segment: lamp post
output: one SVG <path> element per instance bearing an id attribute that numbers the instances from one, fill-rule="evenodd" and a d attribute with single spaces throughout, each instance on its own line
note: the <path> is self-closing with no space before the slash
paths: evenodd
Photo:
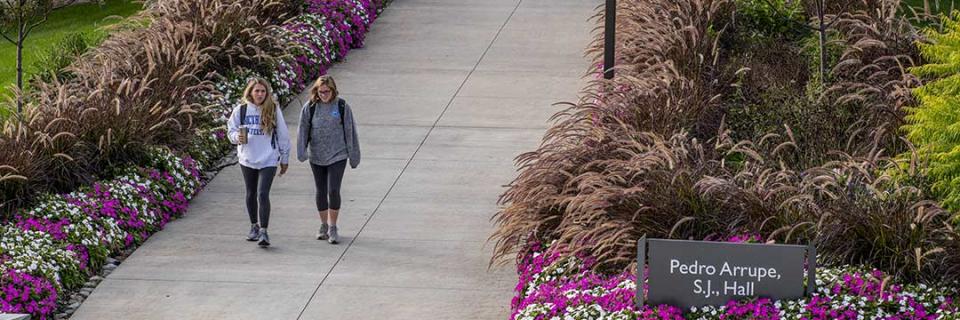
<path id="1" fill-rule="evenodd" d="M 614 74 L 613 68 L 615 55 L 615 50 L 614 46 L 615 42 L 616 5 L 616 0 L 606 0 L 605 13 L 604 53 L 604 79 L 612 79 Z"/>

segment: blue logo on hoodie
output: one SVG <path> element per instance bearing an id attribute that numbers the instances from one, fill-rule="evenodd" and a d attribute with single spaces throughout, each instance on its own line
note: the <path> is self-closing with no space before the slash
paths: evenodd
<path id="1" fill-rule="evenodd" d="M 339 111 L 335 109 L 333 110 L 332 110 L 330 114 L 331 114 L 331 116 L 335 118 L 339 118 L 340 116 Z"/>

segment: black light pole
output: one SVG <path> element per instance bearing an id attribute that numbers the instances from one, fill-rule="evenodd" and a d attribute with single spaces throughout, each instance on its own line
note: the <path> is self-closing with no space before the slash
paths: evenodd
<path id="1" fill-rule="evenodd" d="M 613 69 L 615 54 L 614 44 L 615 40 L 616 4 L 616 0 L 606 0 L 605 15 L 605 25 L 604 48 L 604 79 L 612 79 L 614 74 Z"/>

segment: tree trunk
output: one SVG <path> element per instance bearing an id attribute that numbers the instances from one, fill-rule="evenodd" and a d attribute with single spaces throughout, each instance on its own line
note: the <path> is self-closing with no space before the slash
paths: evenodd
<path id="1" fill-rule="evenodd" d="M 924 7 L 924 11 L 925 15 L 929 16 L 931 13 L 930 9 L 930 5 L 929 0 L 925 0 L 923 1 Z"/>
<path id="2" fill-rule="evenodd" d="M 23 101 L 22 97 L 23 93 L 23 52 L 25 25 L 22 23 L 20 23 L 17 41 L 17 64 L 16 68 L 17 76 L 17 87 L 20 92 L 17 95 L 17 110 L 18 114 L 21 114 L 23 110 Z"/>
<path id="3" fill-rule="evenodd" d="M 18 26 L 17 49 L 17 65 L 16 69 L 17 75 L 17 87 L 20 92 L 17 95 L 17 109 L 18 117 L 23 111 L 23 82 L 22 78 L 23 68 L 23 58 L 22 54 L 25 37 L 26 27 L 27 21 L 23 20 L 22 11 L 18 13 Z M 21 10 L 25 4 L 24 0 L 19 1 Z"/>

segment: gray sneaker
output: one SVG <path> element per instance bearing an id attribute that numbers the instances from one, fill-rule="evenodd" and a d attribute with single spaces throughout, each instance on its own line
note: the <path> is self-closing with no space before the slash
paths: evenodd
<path id="1" fill-rule="evenodd" d="M 329 226 L 326 224 L 322 224 L 317 233 L 316 238 L 318 240 L 327 240 L 329 237 L 327 233 L 328 233 Z"/>
<path id="2" fill-rule="evenodd" d="M 339 241 L 339 239 L 337 231 L 337 226 L 330 226 L 329 228 L 328 235 L 329 237 L 328 242 L 331 244 L 337 244 Z"/>
<path id="3" fill-rule="evenodd" d="M 266 247 L 270 246 L 270 243 L 269 236 L 266 229 L 261 229 L 259 233 L 260 233 L 258 245 L 265 248 Z"/>
<path id="4" fill-rule="evenodd" d="M 248 241 L 256 241 L 258 240 L 260 235 L 259 231 L 259 227 L 255 224 L 253 224 L 246 239 Z"/>

